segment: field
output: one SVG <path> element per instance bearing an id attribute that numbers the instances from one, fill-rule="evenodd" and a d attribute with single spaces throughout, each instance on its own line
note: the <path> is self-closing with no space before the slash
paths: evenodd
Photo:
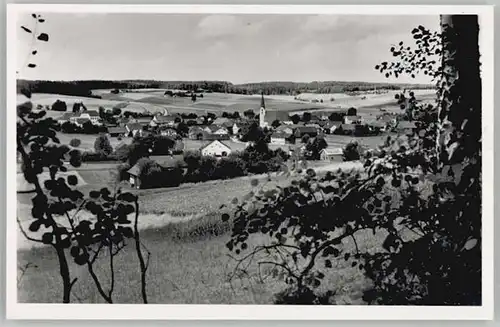
<path id="1" fill-rule="evenodd" d="M 207 112 L 243 112 L 249 109 L 258 110 L 260 105 L 260 95 L 243 95 L 219 93 L 205 93 L 203 98 L 198 98 L 196 102 L 192 102 L 190 97 L 164 97 L 164 89 L 139 90 L 117 94 L 113 94 L 106 90 L 94 90 L 93 93 L 102 97 L 102 99 L 69 96 L 65 95 L 35 93 L 32 97 L 32 102 L 36 105 L 50 106 L 57 100 L 65 101 L 69 111 L 75 102 L 82 101 L 87 108 L 96 110 L 101 106 L 108 110 L 118 106 L 123 110 L 138 112 L 148 111 L 153 112 L 161 112 L 165 109 L 171 112 L 203 114 Z M 333 111 L 344 110 L 350 107 L 357 107 L 361 113 L 377 113 L 380 108 L 392 110 L 398 108 L 394 99 L 395 90 L 382 94 L 373 94 L 350 96 L 343 93 L 325 94 L 304 93 L 298 96 L 302 101 L 295 100 L 294 96 L 278 95 L 265 96 L 266 108 L 271 111 L 277 110 L 298 113 L 306 111 Z M 419 99 L 426 100 L 433 99 L 435 95 L 435 90 L 416 90 L 416 94 Z M 23 95 L 18 95 L 18 104 L 27 100 Z M 314 99 L 318 100 L 323 99 L 324 103 L 310 103 Z M 61 116 L 60 112 L 50 114 Z M 329 101 L 332 97 L 335 101 Z"/>
<path id="2" fill-rule="evenodd" d="M 228 180 L 186 185 L 174 189 L 146 190 L 137 191 L 140 196 L 142 237 L 144 242 L 152 252 L 148 283 L 148 292 L 151 303 L 267 304 L 272 302 L 274 294 L 286 286 L 283 281 L 271 279 L 262 284 L 257 270 L 251 270 L 249 276 L 231 280 L 228 277 L 234 267 L 234 262 L 227 256 L 228 252 L 224 245 L 227 241 L 229 225 L 220 220 L 220 204 L 227 204 L 235 197 L 241 198 L 254 188 L 250 183 L 251 178 L 258 178 L 261 183 L 255 188 L 265 188 L 288 184 L 291 178 L 283 175 L 273 177 L 271 182 L 263 175 L 252 177 L 245 177 Z M 59 302 L 61 291 L 56 258 L 51 248 L 43 247 L 34 247 L 18 233 L 18 256 L 20 268 L 29 263 L 37 266 L 27 270 L 20 281 L 18 297 L 20 302 Z M 335 285 L 337 292 L 334 301 L 339 304 L 362 304 L 361 293 L 369 284 L 359 270 L 340 259 L 326 274 L 325 284 Z M 128 248 L 119 255 L 115 264 L 120 268 L 117 272 L 117 289 L 115 295 L 115 303 L 136 303 L 140 301 L 138 268 L 132 247 Z M 78 278 L 73 295 L 72 301 L 87 303 L 102 303 L 85 268 L 72 266 L 72 274 Z M 363 242 L 359 245 L 369 248 L 377 247 L 384 236 L 373 237 L 360 235 Z M 108 266 L 104 256 L 97 264 L 97 274 Z M 354 246 L 348 242 L 343 245 L 349 247 Z M 327 169 L 334 169 L 337 165 L 333 165 Z M 252 242 L 256 243 L 260 240 L 254 238 Z M 78 172 L 84 178 L 83 170 Z M 30 221 L 24 221 L 26 227 Z"/>
<path id="3" fill-rule="evenodd" d="M 98 135 L 80 134 L 75 134 L 57 133 L 57 137 L 59 138 L 61 144 L 69 145 L 70 141 L 73 139 L 79 139 L 81 142 L 80 146 L 76 149 L 83 151 L 94 151 L 94 143 Z M 113 149 L 123 144 L 129 144 L 132 142 L 132 138 L 125 137 L 120 140 L 114 137 L 110 137 L 108 138 Z"/>

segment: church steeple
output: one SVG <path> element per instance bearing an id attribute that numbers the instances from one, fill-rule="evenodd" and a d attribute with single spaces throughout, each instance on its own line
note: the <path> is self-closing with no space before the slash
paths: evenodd
<path id="1" fill-rule="evenodd" d="M 264 94 L 262 91 L 261 96 L 261 104 L 259 114 L 259 125 L 262 129 L 263 128 L 267 126 L 265 119 L 265 116 L 266 112 L 264 98 Z"/>

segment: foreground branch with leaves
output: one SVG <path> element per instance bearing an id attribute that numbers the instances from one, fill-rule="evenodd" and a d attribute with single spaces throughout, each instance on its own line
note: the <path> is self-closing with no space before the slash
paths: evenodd
<path id="1" fill-rule="evenodd" d="M 282 278 L 288 287 L 276 296 L 275 303 L 312 304 L 331 304 L 331 296 L 336 292 L 335 285 L 323 285 L 334 289 L 318 291 L 327 270 L 333 268 L 332 261 L 342 259 L 358 267 L 373 283 L 370 289 L 365 290 L 363 298 L 367 303 L 396 305 L 407 304 L 432 305 L 481 305 L 481 82 L 479 72 L 478 29 L 477 16 L 442 16 L 442 34 L 432 33 L 420 26 L 413 31 L 418 50 L 408 48 L 390 49 L 394 56 L 401 60 L 394 63 L 383 63 L 375 68 L 388 75 L 413 74 L 426 67 L 439 80 L 436 105 L 420 104 L 411 91 L 398 94 L 396 98 L 402 109 L 410 113 L 407 118 L 416 121 L 417 129 L 412 135 L 390 138 L 375 152 L 366 154 L 364 172 L 331 172 L 319 177 L 309 168 L 305 177 L 292 182 L 290 186 L 252 193 L 229 214 L 222 215 L 224 220 L 232 219 L 234 229 L 226 248 L 235 253 L 235 275 L 254 266 L 260 271 L 266 265 L 272 276 Z M 379 248 L 368 250 L 361 246 L 359 236 L 364 233 L 384 236 Z M 430 52 L 441 55 L 441 65 L 426 58 Z M 353 247 L 344 246 L 345 241 L 352 241 Z"/>
<path id="2" fill-rule="evenodd" d="M 30 241 L 50 246 L 55 250 L 58 259 L 63 288 L 62 303 L 69 303 L 72 289 L 78 278 L 71 278 L 69 257 L 73 259 L 74 264 L 86 267 L 101 297 L 108 303 L 113 303 L 113 293 L 115 289 L 115 258 L 127 244 L 127 240 L 132 239 L 135 245 L 141 273 L 141 290 L 143 302 L 147 304 L 146 279 L 150 253 L 146 248 L 147 256 L 145 261 L 143 252 L 145 248 L 141 241 L 138 228 L 139 218 L 139 206 L 137 197 L 130 193 L 126 193 L 118 189 L 111 191 L 106 188 L 89 192 L 88 197 L 77 189 L 78 177 L 69 172 L 66 161 L 73 167 L 81 166 L 80 153 L 76 150 L 70 150 L 68 146 L 61 145 L 57 137 L 58 123 L 51 118 L 46 118 L 46 111 L 33 111 L 33 105 L 29 101 L 17 106 L 17 151 L 25 181 L 34 186 L 31 212 L 32 218 L 27 231 L 18 217 L 18 226 L 22 234 Z M 101 279 L 95 271 L 94 266 L 99 258 L 108 261 L 109 286 L 105 287 Z M 42 33 L 36 39 L 48 42 L 48 34 Z M 45 21 L 40 15 L 32 14 L 39 24 Z M 30 91 L 22 89 L 18 91 L 30 98 Z M 35 33 L 23 25 L 22 29 L 28 33 Z M 135 222 L 129 221 L 129 216 L 135 214 Z M 29 64 L 27 68 L 34 68 L 35 64 Z M 30 53 L 36 55 L 36 49 Z"/>

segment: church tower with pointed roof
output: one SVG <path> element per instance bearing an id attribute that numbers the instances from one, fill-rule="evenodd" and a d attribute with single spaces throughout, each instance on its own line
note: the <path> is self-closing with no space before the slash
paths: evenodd
<path id="1" fill-rule="evenodd" d="M 261 104 L 259 114 L 259 125 L 262 129 L 263 128 L 267 126 L 267 124 L 265 120 L 266 111 L 264 99 L 264 94 L 262 91 L 261 96 Z"/>

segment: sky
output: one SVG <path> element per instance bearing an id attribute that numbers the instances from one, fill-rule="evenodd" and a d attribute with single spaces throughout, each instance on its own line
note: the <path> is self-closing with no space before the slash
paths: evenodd
<path id="1" fill-rule="evenodd" d="M 74 80 L 97 79 L 115 80 L 128 79 L 184 80 L 224 80 L 236 83 L 267 81 L 292 81 L 296 82 L 327 81 L 405 82 L 426 83 L 431 82 L 424 75 L 411 78 L 388 79 L 373 68 L 377 63 L 391 60 L 390 46 L 402 41 L 412 46 L 411 30 L 419 24 L 436 31 L 439 27 L 439 16 L 385 15 L 254 15 L 240 14 L 230 15 L 95 13 L 44 13 L 45 22 L 38 25 L 38 31 L 49 34 L 49 42 L 36 44 L 37 54 L 28 60 L 38 66 L 34 69 L 22 68 L 30 51 L 31 36 L 20 28 L 21 24 L 32 29 L 34 21 L 30 14 L 23 14 L 18 17 L 17 49 L 16 66 L 19 72 L 18 78 L 53 80 Z"/>

